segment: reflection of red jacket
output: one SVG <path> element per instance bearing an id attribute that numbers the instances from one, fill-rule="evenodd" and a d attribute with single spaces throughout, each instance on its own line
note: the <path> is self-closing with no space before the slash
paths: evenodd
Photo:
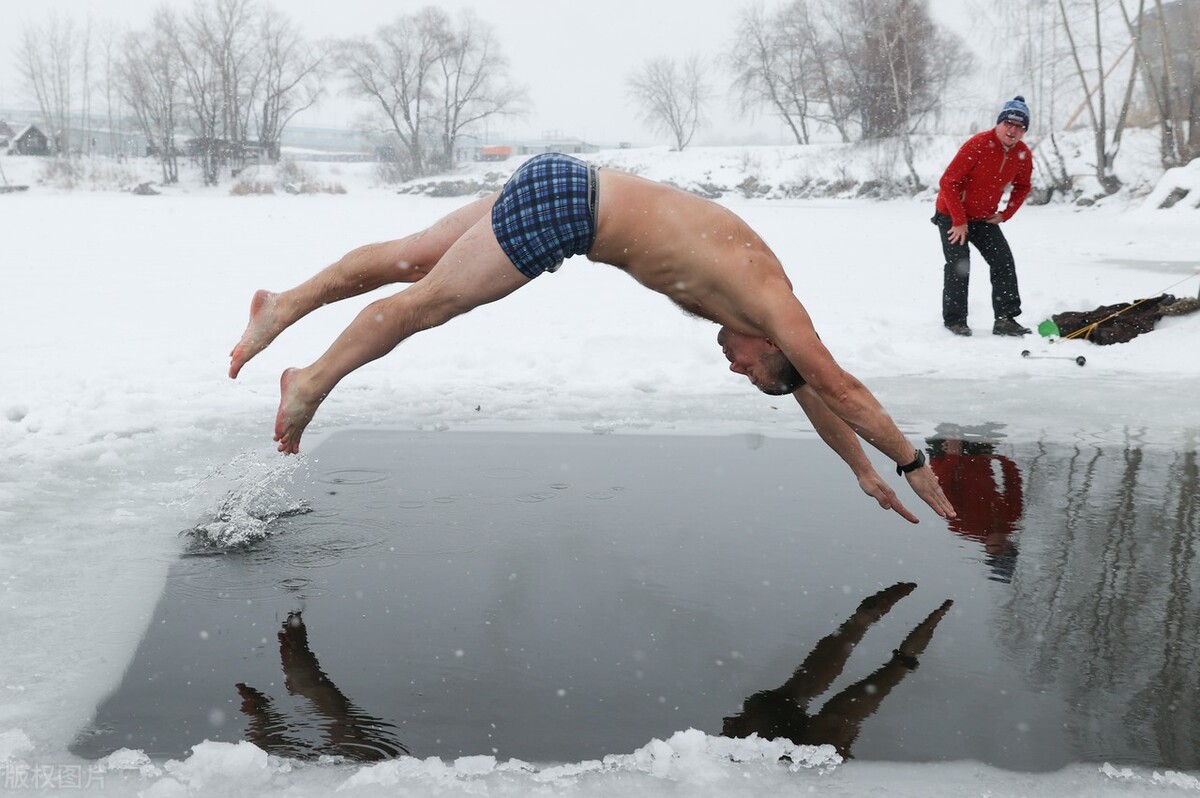
<path id="1" fill-rule="evenodd" d="M 1023 142 L 1019 142 L 1006 152 L 992 128 L 970 138 L 960 149 L 943 174 L 936 204 L 936 210 L 950 216 L 954 225 L 985 219 L 996 213 L 1006 187 L 1011 183 L 1013 188 L 1002 216 L 1006 222 L 1015 214 L 1030 192 L 1033 162 L 1031 151 Z"/>
<path id="2" fill-rule="evenodd" d="M 1022 482 L 1020 473 L 1013 461 L 1004 455 L 938 454 L 930 458 L 930 465 L 947 497 L 957 511 L 957 517 L 949 521 L 950 529 L 959 534 L 985 543 L 990 536 L 998 534 L 1008 535 L 1015 531 L 1023 510 Z M 992 460 L 999 461 L 1003 483 L 1003 490 L 997 487 Z"/>

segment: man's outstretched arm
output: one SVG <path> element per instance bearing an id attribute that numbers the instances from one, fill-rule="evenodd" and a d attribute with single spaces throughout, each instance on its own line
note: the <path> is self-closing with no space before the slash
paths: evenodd
<path id="1" fill-rule="evenodd" d="M 867 456 L 855 431 L 832 411 L 810 386 L 802 385 L 793 395 L 823 441 L 843 459 L 854 474 L 862 490 L 877 501 L 882 508 L 893 510 L 911 523 L 919 523 L 918 518 L 901 503 L 895 493 L 879 474 Z"/>
<path id="2" fill-rule="evenodd" d="M 816 400 L 821 401 L 824 411 L 833 419 L 828 421 L 831 429 L 838 430 L 839 439 L 849 433 L 837 428 L 842 425 L 852 434 L 871 444 L 899 465 L 907 465 L 918 453 L 865 386 L 833 364 L 834 368 L 841 372 L 843 391 L 831 390 L 820 391 L 810 379 L 807 386 Z M 955 518 L 956 512 L 942 490 L 933 471 L 926 464 L 904 474 L 909 487 L 942 518 Z M 882 493 L 861 481 L 864 491 L 876 498 L 884 508 L 895 509 L 907 518 L 894 494 L 876 474 L 875 479 L 888 493 Z M 831 404 L 831 400 L 842 402 L 836 407 Z M 809 377 L 801 368 L 802 376 Z M 835 447 L 841 455 L 843 451 Z"/>
<path id="3" fill-rule="evenodd" d="M 793 293 L 780 291 L 768 293 L 769 301 L 761 304 L 764 334 L 779 347 L 827 409 L 860 438 L 870 444 L 899 465 L 907 465 L 918 452 L 869 390 L 852 375 L 841 368 L 816 334 L 806 310 Z M 931 469 L 924 465 L 905 474 L 906 480 L 915 493 L 943 518 L 953 518 L 956 514 Z"/>

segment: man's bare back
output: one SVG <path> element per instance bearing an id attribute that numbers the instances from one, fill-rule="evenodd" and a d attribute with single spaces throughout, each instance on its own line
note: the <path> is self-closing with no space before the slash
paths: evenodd
<path id="1" fill-rule="evenodd" d="M 855 431 L 886 453 L 899 459 L 912 448 L 863 385 L 841 369 L 820 340 L 778 259 L 762 239 L 743 220 L 727 208 L 686 192 L 624 173 L 601 171 L 601 199 L 596 241 L 588 257 L 623 268 L 644 285 L 667 296 L 684 309 L 742 334 L 763 337 L 777 345 L 811 385 Z"/>
<path id="2" fill-rule="evenodd" d="M 595 242 L 588 258 L 623 269 L 648 288 L 664 294 L 684 310 L 746 334 L 766 335 L 759 298 L 782 293 L 794 299 L 790 282 L 773 252 L 741 218 L 722 206 L 686 192 L 619 171 L 600 170 L 601 197 Z"/>
<path id="3" fill-rule="evenodd" d="M 247 329 L 231 354 L 230 377 L 236 377 L 244 364 L 295 320 L 325 304 L 393 282 L 415 283 L 404 291 L 369 304 L 313 365 L 284 371 L 274 436 L 282 452 L 297 453 L 301 436 L 323 400 L 345 375 L 386 354 L 407 337 L 514 292 L 543 270 L 554 271 L 565 255 L 554 255 L 557 240 L 592 241 L 573 252 L 621 268 L 645 286 L 665 295 L 685 310 L 718 323 L 723 329 L 781 352 L 805 380 L 794 395 L 825 441 L 850 465 L 865 493 L 912 522 L 917 522 L 862 453 L 859 436 L 905 468 L 909 484 L 940 516 L 953 517 L 953 509 L 922 459 L 866 387 L 839 366 L 818 337 L 776 255 L 740 217 L 720 205 L 672 187 L 613 170 L 590 168 L 585 182 L 578 159 L 552 155 L 541 163 L 542 171 L 563 170 L 573 181 L 575 206 L 564 203 L 548 177 L 537 190 L 551 193 L 542 209 L 502 229 L 494 211 L 527 200 L 525 194 L 508 193 L 522 178 L 524 165 L 501 193 L 465 205 L 428 229 L 402 239 L 358 248 L 289 292 L 256 292 Z M 559 234 L 550 222 L 549 248 L 539 251 L 509 237 L 511 229 L 537 237 L 542 220 L 565 204 L 580 210 Z M 512 253 L 529 249 L 542 259 L 540 266 L 515 262 Z M 580 229 L 586 192 L 588 229 Z"/>

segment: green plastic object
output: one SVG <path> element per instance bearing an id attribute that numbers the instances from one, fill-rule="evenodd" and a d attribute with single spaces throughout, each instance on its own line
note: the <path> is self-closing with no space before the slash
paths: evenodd
<path id="1" fill-rule="evenodd" d="M 1041 322 L 1037 328 L 1040 335 L 1044 337 L 1056 337 L 1060 336 L 1060 331 L 1056 324 L 1053 320 L 1048 319 Z"/>

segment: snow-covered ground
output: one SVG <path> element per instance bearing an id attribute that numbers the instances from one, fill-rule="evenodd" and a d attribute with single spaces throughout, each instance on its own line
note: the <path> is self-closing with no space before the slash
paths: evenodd
<path id="1" fill-rule="evenodd" d="M 296 763 L 270 757 L 249 745 L 204 744 L 183 762 L 153 762 L 132 751 L 95 764 L 72 757 L 66 748 L 128 664 L 181 544 L 176 533 L 213 511 L 230 490 L 251 481 L 285 481 L 299 460 L 276 455 L 270 438 L 282 368 L 312 361 L 370 298 L 351 300 L 310 315 L 249 364 L 236 382 L 226 379 L 227 353 L 242 331 L 253 289 L 288 287 L 361 243 L 401 236 L 433 221 L 465 200 L 402 195 L 375 182 L 371 165 L 303 165 L 315 182 L 347 192 L 230 196 L 230 185 L 206 189 L 187 181 L 151 197 L 113 189 L 155 179 L 153 165 L 94 168 L 67 191 L 33 159 L 5 158 L 5 175 L 31 189 L 0 196 L 0 652 L 0 792 L 51 792 L 55 786 L 107 794 L 348 795 L 800 795 L 1200 795 L 1200 775 L 1079 766 L 1042 776 L 1003 772 L 977 764 L 911 765 L 860 762 L 831 766 L 817 750 L 780 766 L 777 745 L 714 738 L 689 730 L 598 762 L 527 765 L 478 757 L 451 762 L 403 760 L 374 765 Z M 733 190 L 721 200 L 746 218 L 778 253 L 834 357 L 869 386 L 916 443 L 940 421 L 1004 423 L 1010 440 L 1100 438 L 1134 431 L 1150 446 L 1196 445 L 1200 314 L 1164 319 L 1154 332 L 1114 347 L 991 337 L 986 271 L 976 258 L 971 305 L 975 338 L 955 338 L 940 327 L 941 257 L 931 217 L 933 192 L 898 200 L 752 198 Z M 726 367 L 711 324 L 690 318 L 614 269 L 576 259 L 504 300 L 408 341 L 390 356 L 348 377 L 324 404 L 304 440 L 309 453 L 337 428 L 558 430 L 592 433 L 813 434 L 798 409 L 759 394 Z M 1180 170 L 1161 183 L 1151 153 L 1128 161 L 1130 191 L 1092 207 L 1058 204 L 1023 209 L 1005 228 L 1018 258 L 1027 327 L 1053 314 L 1170 292 L 1194 296 L 1200 291 L 1199 170 Z M 859 182 L 884 169 L 880 154 L 857 149 L 745 148 L 607 151 L 593 159 L 682 185 L 796 185 L 839 174 Z M 950 138 L 921 145 L 918 166 L 931 184 L 956 146 Z M 1021 358 L 1021 349 L 1089 358 L 1083 370 L 1064 360 Z M 537 346 L 514 346 L 496 333 L 520 327 Z M 1155 209 L 1179 185 L 1192 188 L 1191 200 Z M 465 169 L 475 176 L 516 167 L 512 161 Z M 923 524 L 942 523 L 922 507 Z"/>

